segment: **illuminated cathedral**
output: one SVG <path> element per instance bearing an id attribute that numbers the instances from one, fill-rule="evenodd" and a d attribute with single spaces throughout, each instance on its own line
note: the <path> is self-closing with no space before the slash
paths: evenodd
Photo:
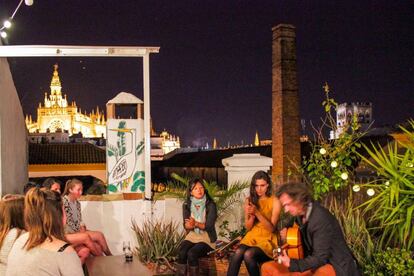
<path id="1" fill-rule="evenodd" d="M 62 96 L 62 88 L 58 72 L 58 64 L 54 65 L 54 70 L 50 86 L 50 95 L 46 91 L 43 106 L 40 102 L 37 111 L 37 122 L 33 121 L 31 116 L 26 116 L 26 125 L 29 133 L 39 133 L 68 132 L 69 135 L 82 133 L 83 137 L 106 137 L 106 123 L 104 114 L 98 107 L 89 114 L 82 114 L 81 109 L 77 107 L 76 102 L 72 102 L 68 105 L 67 95 Z"/>

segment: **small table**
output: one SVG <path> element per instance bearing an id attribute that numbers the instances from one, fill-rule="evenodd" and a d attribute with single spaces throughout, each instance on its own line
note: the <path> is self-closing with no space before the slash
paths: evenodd
<path id="1" fill-rule="evenodd" d="M 122 254 L 121 256 L 107 256 L 91 257 L 86 260 L 86 265 L 89 276 L 120 276 L 139 275 L 141 276 L 152 275 L 151 271 L 145 266 L 134 256 L 133 262 L 125 262 L 125 258 Z"/>

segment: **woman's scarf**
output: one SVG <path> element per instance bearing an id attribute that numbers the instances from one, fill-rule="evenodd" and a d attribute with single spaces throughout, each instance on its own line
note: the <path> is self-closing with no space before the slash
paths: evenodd
<path id="1" fill-rule="evenodd" d="M 191 199 L 191 213 L 195 220 L 196 221 L 201 223 L 205 223 L 205 217 L 206 199 L 206 195 L 204 195 L 201 199 L 197 199 L 191 196 L 190 201 Z M 193 230 L 198 234 L 200 234 L 200 229 L 196 228 Z"/>

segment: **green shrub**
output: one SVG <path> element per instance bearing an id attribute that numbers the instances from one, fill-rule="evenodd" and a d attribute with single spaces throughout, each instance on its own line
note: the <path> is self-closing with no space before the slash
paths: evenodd
<path id="1" fill-rule="evenodd" d="M 413 254 L 405 249 L 392 248 L 387 248 L 386 251 L 381 251 L 374 253 L 373 257 L 371 261 L 365 264 L 364 269 L 364 275 L 383 276 L 389 276 L 393 275 L 398 276 L 413 275 L 414 271 L 414 265 Z"/>
<path id="2" fill-rule="evenodd" d="M 314 128 L 315 132 L 315 141 L 311 143 L 312 149 L 309 157 L 304 159 L 302 165 L 298 168 L 299 172 L 312 190 L 314 199 L 318 200 L 322 199 L 332 192 L 344 189 L 349 185 L 349 181 L 352 177 L 355 164 L 358 158 L 356 151 L 360 146 L 359 139 L 366 133 L 360 132 L 360 128 L 355 115 L 346 125 L 342 126 L 341 132 L 336 139 L 329 140 L 324 135 L 327 129 L 337 133 L 338 128 L 331 112 L 336 110 L 338 105 L 330 96 L 329 86 L 326 84 L 324 85 L 326 100 L 322 102 L 325 112 L 325 117 L 322 121 L 322 125 L 318 129 Z"/>
<path id="3" fill-rule="evenodd" d="M 242 237 L 246 234 L 247 230 L 243 225 L 240 229 L 230 230 L 229 225 L 229 221 L 226 220 L 225 219 L 219 227 L 219 236 L 226 238 L 229 241 L 231 241 L 236 238 L 240 236 Z"/>
<path id="4" fill-rule="evenodd" d="M 178 223 L 174 222 L 164 223 L 166 222 L 154 222 L 146 221 L 140 228 L 133 219 L 132 224 L 132 229 L 135 233 L 138 245 L 135 249 L 135 252 L 141 262 L 148 264 L 149 263 L 164 264 L 169 265 L 169 262 L 175 261 L 179 245 L 185 236 L 185 232 L 178 232 L 179 227 Z"/>

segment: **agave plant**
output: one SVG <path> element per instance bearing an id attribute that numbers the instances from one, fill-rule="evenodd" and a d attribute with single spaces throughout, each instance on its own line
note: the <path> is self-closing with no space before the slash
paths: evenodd
<path id="1" fill-rule="evenodd" d="M 214 181 L 210 181 L 202 180 L 205 187 L 209 194 L 214 200 L 216 204 L 217 210 L 217 215 L 218 219 L 231 211 L 233 206 L 234 206 L 241 201 L 242 191 L 249 187 L 249 183 L 245 182 L 241 183 L 241 182 L 234 183 L 231 187 L 226 190 L 221 189 L 221 187 Z M 172 173 L 171 176 L 175 181 L 168 183 L 168 190 L 160 194 L 160 196 L 168 195 L 175 197 L 181 201 L 185 201 L 187 196 L 186 192 L 190 178 L 182 177 L 175 173 Z"/>
<path id="2" fill-rule="evenodd" d="M 368 153 L 370 158 L 362 156 L 360 157 L 377 172 L 379 178 L 365 185 L 369 188 L 374 189 L 376 195 L 371 198 L 361 205 L 365 211 L 370 212 L 370 222 L 374 223 L 378 226 L 373 230 L 381 230 L 380 246 L 395 245 L 409 250 L 413 247 L 414 237 L 414 222 L 413 218 L 414 206 L 414 121 L 410 119 L 409 124 L 411 130 L 401 127 L 407 138 L 407 142 L 396 141 L 387 145 L 385 149 L 377 145 L 371 144 L 372 149 L 365 145 L 364 147 Z"/>
<path id="3" fill-rule="evenodd" d="M 159 265 L 163 264 L 171 268 L 170 262 L 175 261 L 179 245 L 185 237 L 185 232 L 178 232 L 179 227 L 178 223 L 174 222 L 164 223 L 166 222 L 155 222 L 145 221 L 142 226 L 143 227 L 138 226 L 134 219 L 132 221 L 132 230 L 134 231 L 138 244 L 139 245 L 135 248 L 135 252 L 141 262 L 146 263 L 144 264 L 153 263 Z"/>

